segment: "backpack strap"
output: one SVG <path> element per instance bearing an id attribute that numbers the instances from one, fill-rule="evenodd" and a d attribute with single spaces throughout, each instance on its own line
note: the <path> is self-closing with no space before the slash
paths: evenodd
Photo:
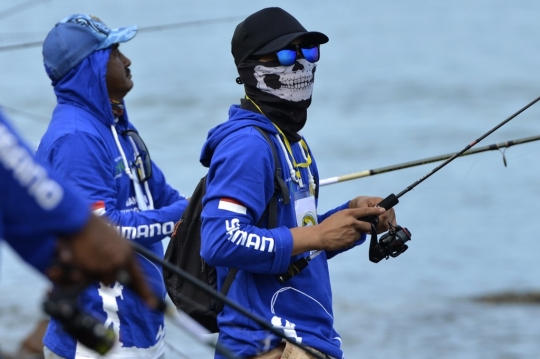
<path id="1" fill-rule="evenodd" d="M 276 198 L 276 190 L 282 193 L 283 197 L 284 205 L 288 205 L 290 201 L 289 191 L 282 177 L 282 170 L 280 164 L 279 158 L 274 144 L 268 135 L 266 131 L 260 128 L 261 127 L 254 126 L 263 136 L 269 144 L 272 151 L 275 166 L 274 169 L 274 180 L 275 186 L 274 195 L 269 203 L 270 210 L 270 218 L 272 218 L 272 213 L 274 213 L 273 223 L 271 225 L 269 219 L 269 228 L 275 228 L 276 224 L 277 209 Z"/>
<path id="2" fill-rule="evenodd" d="M 265 211 L 268 212 L 268 229 L 277 227 L 277 192 L 282 192 L 284 203 L 286 205 L 290 203 L 289 191 L 281 175 L 282 174 L 282 170 L 280 166 L 279 158 L 274 144 L 268 135 L 266 131 L 256 126 L 254 126 L 263 136 L 269 144 L 272 151 L 275 166 L 274 173 L 274 193 Z M 233 282 L 238 271 L 238 268 L 230 268 L 221 290 L 221 293 L 226 296 Z M 223 309 L 224 303 L 218 300 L 216 311 L 219 312 Z"/>
<path id="3" fill-rule="evenodd" d="M 230 288 L 233 282 L 238 271 L 238 268 L 230 268 L 228 273 L 221 290 L 221 293 L 225 296 L 227 295 Z M 218 313 L 222 311 L 224 306 L 224 302 L 220 301 L 219 300 L 216 306 L 216 310 Z"/>

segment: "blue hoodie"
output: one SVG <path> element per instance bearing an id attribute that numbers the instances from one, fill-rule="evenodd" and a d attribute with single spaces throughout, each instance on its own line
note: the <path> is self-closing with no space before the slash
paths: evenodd
<path id="1" fill-rule="evenodd" d="M 89 204 L 99 206 L 99 214 L 104 214 L 119 230 L 125 237 L 145 246 L 159 256 L 163 256 L 163 245 L 160 241 L 172 233 L 175 222 L 179 220 L 187 204 L 187 200 L 167 184 L 165 177 L 158 167 L 152 162 L 152 178 L 147 181 L 155 209 L 143 210 L 136 200 L 134 183 L 126 173 L 126 165 L 122 158 L 122 151 L 129 167 L 135 158 L 134 150 L 128 136 L 122 135 L 122 131 L 137 129 L 129 122 L 127 112 L 115 121 L 111 108 L 106 85 L 107 64 L 110 52 L 110 48 L 96 51 L 62 78 L 53 84 L 58 103 L 54 111 L 50 124 L 38 147 L 37 158 L 51 165 L 56 172 L 76 187 Z M 120 342 L 108 357 L 115 358 L 156 358 L 164 352 L 164 317 L 162 313 L 149 311 L 144 303 L 132 292 L 118 284 L 109 288 L 97 283 L 81 295 L 80 302 L 86 310 L 102 318 L 107 326 L 111 325 L 119 335 Z M 66 358 L 74 358 L 76 353 L 87 355 L 87 349 L 79 345 L 59 328 L 56 322 L 52 320 L 44 340 L 45 345 L 55 353 Z M 162 278 L 162 268 L 139 255 L 140 263 L 151 286 L 157 295 L 164 298 L 166 294 Z M 123 152 L 114 140 L 113 128 Z M 147 194 L 144 202 L 150 203 Z"/>
<path id="2" fill-rule="evenodd" d="M 248 311 L 265 319 L 275 327 L 283 330 L 288 337 L 336 358 L 342 358 L 341 339 L 333 328 L 332 295 L 327 260 L 338 252 L 324 252 L 312 259 L 304 270 L 283 285 L 274 276 L 285 272 L 290 264 L 301 257 L 307 257 L 309 253 L 292 256 L 293 239 L 290 228 L 297 227 L 294 202 L 299 186 L 292 181 L 285 155 L 280 143 L 276 138 L 277 129 L 265 116 L 234 106 L 230 108 L 228 121 L 210 130 L 200 158 L 201 163 L 209 168 L 206 194 L 203 201 L 201 236 L 201 255 L 208 264 L 217 267 L 219 290 L 230 268 L 239 268 L 238 272 L 228 294 L 230 299 L 245 307 Z M 218 317 L 220 342 L 240 357 L 251 357 L 277 346 L 281 340 L 248 318 L 226 306 Z M 253 126 L 258 126 L 269 133 L 279 154 L 283 177 L 290 191 L 290 204 L 284 205 L 282 196 L 278 197 L 277 228 L 267 229 L 267 218 L 263 213 L 274 192 L 274 161 L 271 149 L 265 139 Z M 290 145 L 296 161 L 303 159 L 300 143 Z M 316 218 L 319 223 L 335 212 L 348 207 L 348 202 Z M 312 160 L 310 169 L 317 182 L 319 177 L 316 164 L 310 152 Z M 307 168 L 300 168 L 301 178 L 307 184 L 308 173 Z M 217 352 L 215 358 L 223 358 Z M 364 236 L 357 244 L 364 242 Z"/>
<path id="3" fill-rule="evenodd" d="M 0 239 L 4 239 L 24 260 L 42 272 L 50 265 L 55 253 L 57 237 L 60 234 L 72 234 L 80 231 L 89 218 L 90 210 L 87 204 L 76 196 L 69 188 L 65 188 L 50 172 L 35 161 L 34 156 L 26 144 L 12 128 L 0 112 Z"/>

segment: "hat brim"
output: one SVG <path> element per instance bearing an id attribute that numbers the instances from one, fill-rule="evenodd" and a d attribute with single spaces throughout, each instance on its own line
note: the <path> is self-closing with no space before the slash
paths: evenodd
<path id="1" fill-rule="evenodd" d="M 264 46 L 260 49 L 254 52 L 253 55 L 262 55 L 272 53 L 278 51 L 282 49 L 289 44 L 297 39 L 301 38 L 312 45 L 328 43 L 329 39 L 327 36 L 322 33 L 318 32 L 298 32 L 284 35 L 273 40 Z"/>
<path id="2" fill-rule="evenodd" d="M 111 29 L 107 37 L 99 47 L 97 50 L 108 48 L 114 44 L 126 42 L 134 38 L 138 31 L 138 25 L 133 26 L 115 29 Z"/>

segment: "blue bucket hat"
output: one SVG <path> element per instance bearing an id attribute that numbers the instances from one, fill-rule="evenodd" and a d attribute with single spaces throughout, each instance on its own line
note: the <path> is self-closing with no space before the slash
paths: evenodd
<path id="1" fill-rule="evenodd" d="M 126 42 L 132 39 L 136 34 L 138 30 L 138 26 L 133 26 L 115 29 L 109 29 L 99 18 L 83 14 L 73 14 L 60 21 L 49 33 L 44 41 L 42 50 L 45 68 L 50 78 L 54 81 L 58 80 L 78 65 L 88 56 L 94 52 L 94 51 L 107 48 L 114 44 Z"/>

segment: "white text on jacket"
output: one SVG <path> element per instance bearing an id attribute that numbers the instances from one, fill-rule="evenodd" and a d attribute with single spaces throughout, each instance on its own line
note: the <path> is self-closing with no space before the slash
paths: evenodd
<path id="1" fill-rule="evenodd" d="M 252 247 L 256 250 L 272 252 L 274 251 L 274 239 L 267 237 L 262 237 L 254 233 L 248 233 L 239 229 L 239 219 L 235 218 L 230 221 L 228 220 L 225 221 L 226 231 L 228 235 L 228 240 L 235 244 L 244 246 L 248 248 Z"/>
<path id="2" fill-rule="evenodd" d="M 45 210 L 52 210 L 59 204 L 63 197 L 64 193 L 62 187 L 55 181 L 49 177 L 45 169 L 36 163 L 32 157 L 24 147 L 18 143 L 17 138 L 11 133 L 7 127 L 0 125 L 0 163 L 9 171 L 13 172 L 13 178 L 18 182 L 21 187 L 25 188 L 31 197 L 33 197 L 38 205 Z"/>
<path id="3" fill-rule="evenodd" d="M 117 228 L 122 236 L 127 239 L 135 239 L 145 237 L 152 237 L 158 235 L 168 235 L 172 233 L 174 229 L 174 222 L 172 221 L 162 223 L 155 223 L 148 225 L 141 225 L 137 227 L 122 226 Z"/>

